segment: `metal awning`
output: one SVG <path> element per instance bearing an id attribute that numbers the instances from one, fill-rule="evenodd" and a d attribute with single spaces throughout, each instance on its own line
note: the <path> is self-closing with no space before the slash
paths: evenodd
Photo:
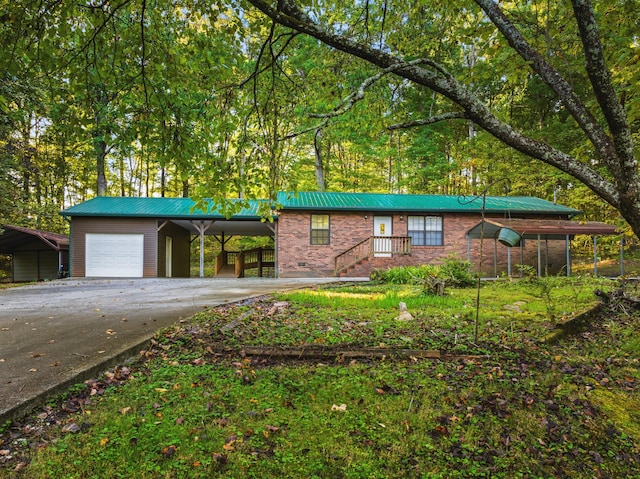
<path id="1" fill-rule="evenodd" d="M 484 228 L 482 228 L 483 222 L 478 223 L 477 225 L 467 231 L 466 236 L 471 239 L 480 239 L 482 233 L 484 238 L 493 239 L 497 238 L 501 229 L 506 228 L 512 229 L 526 239 L 565 240 L 567 236 L 572 237 L 576 235 L 613 235 L 619 233 L 615 226 L 601 222 L 588 222 L 572 220 L 514 219 L 484 219 Z"/>

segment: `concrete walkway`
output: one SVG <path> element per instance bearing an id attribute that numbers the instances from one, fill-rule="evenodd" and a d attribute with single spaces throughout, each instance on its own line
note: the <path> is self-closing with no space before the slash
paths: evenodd
<path id="1" fill-rule="evenodd" d="M 244 279 L 194 279 L 163 278 L 159 279 L 67 279 L 0 290 L 0 423 L 23 416 L 73 385 L 98 374 L 137 354 L 157 331 L 206 308 L 265 294 L 324 283 L 335 282 L 337 278 L 291 279 L 248 278 Z"/>

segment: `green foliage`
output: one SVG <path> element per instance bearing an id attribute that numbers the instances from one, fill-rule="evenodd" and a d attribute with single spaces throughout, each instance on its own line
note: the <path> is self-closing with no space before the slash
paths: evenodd
<path id="1" fill-rule="evenodd" d="M 454 256 L 446 257 L 440 264 L 428 264 L 417 266 L 412 266 L 392 268 L 385 271 L 374 271 L 371 276 L 372 280 L 379 281 L 383 283 L 396 284 L 419 284 L 424 286 L 426 292 L 431 293 L 435 292 L 435 284 L 442 281 L 446 286 L 461 287 L 471 286 L 475 280 L 474 276 L 471 272 L 471 265 L 469 261 L 461 260 Z"/>

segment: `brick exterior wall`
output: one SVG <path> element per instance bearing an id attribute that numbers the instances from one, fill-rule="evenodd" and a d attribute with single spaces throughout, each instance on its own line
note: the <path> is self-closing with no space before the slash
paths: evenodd
<path id="1" fill-rule="evenodd" d="M 358 243 L 374 235 L 374 212 L 326 212 L 314 211 L 313 214 L 330 214 L 330 245 L 311 245 L 311 212 L 297 211 L 280 211 L 278 219 L 277 261 L 279 277 L 321 277 L 334 275 L 334 258 Z M 468 259 L 468 244 L 465 233 L 480 222 L 479 215 L 459 214 L 445 214 L 443 218 L 443 246 L 412 246 L 411 255 L 398 255 L 391 258 L 372 258 L 351 270 L 349 276 L 368 276 L 373 268 L 386 269 L 390 267 L 436 263 L 449 256 L 456 256 L 462 260 Z M 490 238 L 482 240 L 482 273 L 485 278 L 507 273 L 509 248 Z M 556 274 L 565 266 L 566 260 L 565 240 L 544 241 L 540 243 L 542 274 Z M 538 240 L 526 240 L 523 248 L 517 247 L 511 248 L 511 275 L 518 275 L 518 270 L 515 265 L 522 263 L 538 269 Z M 378 213 L 379 216 L 393 216 L 392 236 L 407 236 L 407 214 Z M 481 240 L 471 240 L 470 248 L 473 270 L 477 271 Z M 562 219 L 566 218 L 536 216 L 537 219 Z"/>

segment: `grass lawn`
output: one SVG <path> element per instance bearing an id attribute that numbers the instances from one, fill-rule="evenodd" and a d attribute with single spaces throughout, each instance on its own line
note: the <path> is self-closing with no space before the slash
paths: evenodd
<path id="1" fill-rule="evenodd" d="M 140 358 L 73 389 L 64 398 L 18 424 L 6 425 L 0 440 L 0 477 L 49 478 L 490 478 L 640 478 L 639 316 L 627 303 L 608 308 L 586 329 L 553 345 L 539 342 L 557 323 L 598 303 L 593 289 L 614 290 L 618 285 L 605 279 L 551 278 L 542 280 L 484 283 L 480 292 L 480 307 L 476 310 L 476 288 L 449 289 L 444 297 L 426 296 L 412 286 L 353 285 L 329 286 L 260 298 L 199 313 L 193 319 L 160 332 Z M 263 345 L 325 352 L 324 357 L 250 356 L 248 350 Z M 448 354 L 435 360 L 395 352 L 433 350 Z M 381 353 L 371 357 L 349 356 L 332 351 L 361 351 L 365 348 Z M 398 302 L 404 302 L 414 319 L 398 321 Z M 629 295 L 638 296 L 635 288 L 627 286 Z"/>

